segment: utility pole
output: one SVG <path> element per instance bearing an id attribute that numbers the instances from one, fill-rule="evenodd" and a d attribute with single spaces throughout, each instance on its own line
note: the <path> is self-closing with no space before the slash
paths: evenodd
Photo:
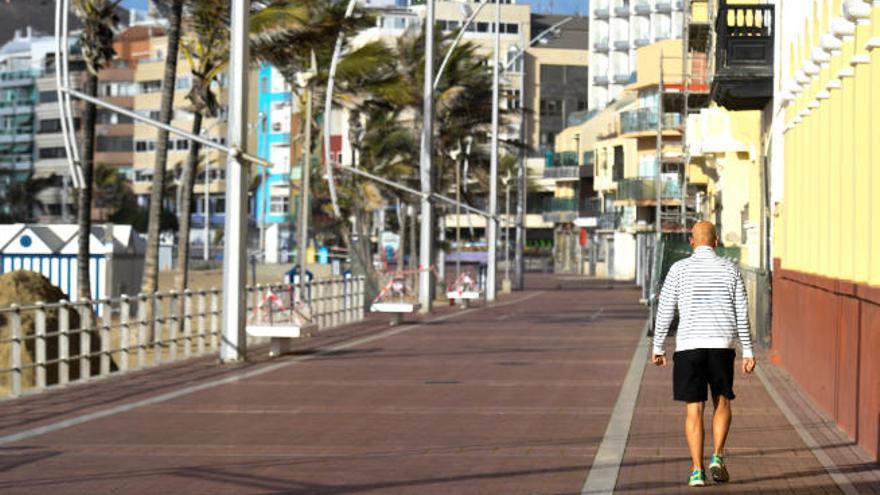
<path id="1" fill-rule="evenodd" d="M 516 229 L 514 283 L 514 288 L 518 290 L 524 290 L 524 248 L 526 233 L 526 227 L 525 223 L 527 194 L 526 187 L 526 153 L 525 144 L 527 140 L 527 125 L 525 109 L 525 99 L 524 95 L 526 71 L 525 55 L 521 61 L 522 67 L 520 78 L 519 98 L 520 122 L 520 144 L 521 144 L 518 169 L 517 168 Z"/>
<path id="2" fill-rule="evenodd" d="M 492 125 L 489 200 L 489 208 L 487 221 L 488 261 L 486 296 L 486 301 L 491 302 L 496 299 L 496 278 L 497 262 L 496 258 L 497 244 L 497 176 L 499 145 L 498 139 L 499 125 L 499 86 L 500 64 L 500 37 L 501 1 L 495 1 L 494 45 L 493 58 Z"/>
<path id="3" fill-rule="evenodd" d="M 204 167 L 204 203 L 203 216 L 204 220 L 203 231 L 204 238 L 203 249 L 203 258 L 205 262 L 209 261 L 210 255 L 210 247 L 211 243 L 210 238 L 210 199 L 209 184 L 210 162 L 206 160 Z"/>
<path id="4" fill-rule="evenodd" d="M 432 260 L 432 221 L 430 197 L 432 191 L 433 115 L 434 47 L 434 0 L 427 0 L 427 10 L 425 24 L 425 62 L 424 69 L 423 118 L 420 159 L 421 211 L 419 266 L 418 272 L 420 308 L 420 313 L 428 313 L 432 310 L 433 294 L 432 272 L 430 268 Z"/>
<path id="5" fill-rule="evenodd" d="M 306 268 L 308 233 L 311 151 L 312 82 L 316 69 L 315 53 L 311 52 L 311 66 L 309 71 L 297 74 L 297 84 L 305 89 L 306 103 L 304 122 L 305 127 L 304 132 L 303 152 L 304 160 L 301 166 L 300 195 L 300 208 L 298 221 L 299 225 L 298 253 L 299 273 L 298 285 L 300 301 L 305 303 L 306 285 Z"/>
<path id="6" fill-rule="evenodd" d="M 246 359 L 246 336 L 245 332 L 246 314 L 245 298 L 241 297 L 246 281 L 247 247 L 247 191 L 249 165 L 241 154 L 247 143 L 247 129 L 245 121 L 248 111 L 248 91 L 249 43 L 247 38 L 249 21 L 250 0 L 232 0 L 230 36 L 228 145 L 235 151 L 229 154 L 226 165 L 226 175 L 227 179 L 226 198 L 227 207 L 225 224 L 223 286 L 223 316 L 220 358 L 222 362 L 240 361 Z"/>

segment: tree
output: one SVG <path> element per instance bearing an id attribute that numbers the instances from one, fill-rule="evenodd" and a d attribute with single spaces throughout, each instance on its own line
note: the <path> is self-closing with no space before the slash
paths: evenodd
<path id="1" fill-rule="evenodd" d="M 168 130 L 158 129 L 152 185 L 150 197 L 147 242 L 142 287 L 142 293 L 153 294 L 158 288 L 158 268 L 159 238 L 161 230 L 161 219 L 165 192 L 168 143 Z M 159 120 L 166 124 L 170 124 L 173 114 L 173 105 L 174 99 L 184 0 L 165 0 L 162 4 L 167 10 L 168 27 L 166 32 L 167 42 Z"/>
<path id="2" fill-rule="evenodd" d="M 72 7 L 82 26 L 80 40 L 83 58 L 86 64 L 85 94 L 97 98 L 98 90 L 98 74 L 102 68 L 108 64 L 116 54 L 113 48 L 114 30 L 119 21 L 115 12 L 120 0 L 74 0 Z M 95 150 L 96 107 L 93 103 L 85 102 L 82 118 L 82 131 L 83 147 L 81 157 L 81 164 L 84 182 L 78 196 L 78 209 L 77 213 L 78 231 L 77 279 L 79 299 L 91 299 L 89 260 L 90 254 L 91 216 L 94 156 Z"/>
<path id="3" fill-rule="evenodd" d="M 192 0 L 186 25 L 191 36 L 184 41 L 183 46 L 192 77 L 192 87 L 186 98 L 190 101 L 190 109 L 194 114 L 191 133 L 198 136 L 201 132 L 203 119 L 217 117 L 219 106 L 218 98 L 211 87 L 227 62 L 229 33 L 226 21 L 228 14 L 229 4 L 228 0 Z M 182 294 L 188 287 L 188 279 L 190 240 L 190 219 L 194 184 L 201 146 L 197 141 L 190 144 L 189 154 L 180 179 L 182 189 L 179 210 L 178 259 L 175 289 Z M 183 314 L 185 300 L 181 297 L 178 301 L 178 314 Z M 179 319 L 178 324 L 182 327 L 184 319 Z M 205 222 L 210 221 L 206 211 Z"/>

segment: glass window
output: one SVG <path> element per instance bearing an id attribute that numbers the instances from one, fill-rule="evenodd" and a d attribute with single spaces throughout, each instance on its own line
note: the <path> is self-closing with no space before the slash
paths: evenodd
<path id="1" fill-rule="evenodd" d="M 289 212 L 289 196 L 270 196 L 270 203 L 269 212 L 273 214 L 283 214 Z"/>

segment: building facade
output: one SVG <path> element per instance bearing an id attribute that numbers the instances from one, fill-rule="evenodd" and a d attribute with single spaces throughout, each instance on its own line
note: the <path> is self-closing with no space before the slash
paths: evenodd
<path id="1" fill-rule="evenodd" d="M 772 67 L 773 106 L 765 111 L 770 165 L 769 175 L 772 212 L 773 306 L 773 348 L 784 366 L 822 408 L 875 460 L 880 455 L 880 362 L 876 358 L 880 345 L 880 189 L 880 16 L 880 1 L 804 1 L 802 6 L 778 1 L 775 7 L 775 63 Z"/>
<path id="2" fill-rule="evenodd" d="M 641 47 L 669 39 L 681 38 L 685 0 L 592 0 L 590 4 L 589 28 L 590 36 L 590 59 L 591 75 L 589 83 L 589 109 L 599 110 L 619 97 L 627 85 L 633 82 L 636 65 L 636 50 Z"/>

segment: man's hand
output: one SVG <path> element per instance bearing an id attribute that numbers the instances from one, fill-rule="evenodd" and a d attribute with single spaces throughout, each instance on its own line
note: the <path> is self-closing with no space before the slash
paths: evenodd
<path id="1" fill-rule="evenodd" d="M 667 358 L 665 354 L 653 354 L 651 360 L 652 363 L 657 366 L 665 366 L 667 363 Z"/>
<path id="2" fill-rule="evenodd" d="M 756 363 L 755 358 L 743 358 L 742 363 L 742 370 L 744 374 L 751 374 L 754 370 Z"/>

